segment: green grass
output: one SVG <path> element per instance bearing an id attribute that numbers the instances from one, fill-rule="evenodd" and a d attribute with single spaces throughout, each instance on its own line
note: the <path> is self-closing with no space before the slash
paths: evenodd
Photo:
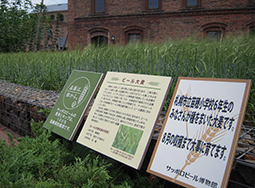
<path id="1" fill-rule="evenodd" d="M 0 79 L 7 80 L 12 82 L 31 86 L 42 89 L 56 90 L 60 91 L 72 70 L 75 69 L 106 73 L 108 71 L 113 71 L 145 74 L 171 76 L 175 79 L 179 76 L 210 77 L 225 78 L 232 78 L 251 79 L 254 81 L 255 44 L 255 39 L 241 37 L 227 39 L 223 42 L 196 41 L 191 39 L 186 39 L 181 41 L 167 42 L 160 44 L 140 43 L 142 44 L 132 44 L 124 46 L 114 46 L 98 48 L 93 47 L 87 48 L 83 50 L 67 51 L 63 53 L 59 52 L 16 53 L 6 54 L 0 54 Z"/>
<path id="2" fill-rule="evenodd" d="M 75 69 L 105 73 L 109 71 L 124 72 L 155 75 L 170 76 L 174 79 L 164 110 L 166 110 L 175 86 L 178 76 L 193 77 L 226 78 L 251 79 L 254 84 L 255 78 L 255 38 L 240 37 L 225 38 L 223 42 L 210 42 L 205 40 L 199 41 L 190 38 L 178 41 L 169 41 L 159 44 L 151 43 L 131 44 L 124 46 L 113 46 L 97 48 L 93 47 L 88 47 L 82 50 L 67 51 L 63 53 L 59 52 L 16 53 L 4 54 L 0 54 L 0 79 L 41 89 L 61 91 L 72 70 Z M 254 104 L 255 99 L 254 92 L 255 88 L 253 84 L 247 111 L 253 115 L 247 118 L 254 120 L 254 113 L 255 109 Z"/>

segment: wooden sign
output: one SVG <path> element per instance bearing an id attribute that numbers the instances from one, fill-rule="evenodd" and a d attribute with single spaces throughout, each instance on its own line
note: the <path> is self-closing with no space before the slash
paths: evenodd
<path id="1" fill-rule="evenodd" d="M 60 95 L 50 114 L 42 127 L 49 129 L 53 132 L 69 140 L 73 140 L 75 134 L 79 127 L 84 116 L 84 114 L 89 104 L 93 98 L 103 78 L 103 74 L 83 71 L 77 70 L 73 70 L 60 94 Z"/>
<path id="2" fill-rule="evenodd" d="M 130 166 L 134 168 L 140 168 L 153 132 L 156 121 L 162 109 L 164 101 L 169 90 L 171 81 L 172 81 L 171 77 L 155 76 L 113 72 L 108 72 L 94 102 L 92 108 L 77 140 L 77 142 L 92 149 Z"/>
<path id="3" fill-rule="evenodd" d="M 150 162 L 147 171 L 153 174 L 186 187 L 209 187 L 218 188 L 227 186 L 235 153 L 244 116 L 251 85 L 251 80 L 221 79 L 193 78 L 179 78 L 169 107 L 165 121 L 158 139 Z"/>

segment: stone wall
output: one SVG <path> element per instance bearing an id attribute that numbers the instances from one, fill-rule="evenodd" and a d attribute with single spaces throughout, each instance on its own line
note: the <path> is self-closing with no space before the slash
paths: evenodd
<path id="1" fill-rule="evenodd" d="M 32 119 L 37 122 L 46 120 L 46 116 L 42 113 L 37 112 L 41 109 L 52 108 L 59 97 L 59 93 L 53 91 L 49 91 L 41 90 L 24 86 L 11 83 L 6 81 L 0 80 L 0 123 L 5 126 L 11 129 L 17 133 L 23 136 L 27 135 L 32 136 L 31 130 L 30 123 Z"/>

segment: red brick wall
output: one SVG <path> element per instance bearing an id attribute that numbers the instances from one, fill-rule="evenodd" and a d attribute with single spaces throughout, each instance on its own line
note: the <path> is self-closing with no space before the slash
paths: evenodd
<path id="1" fill-rule="evenodd" d="M 52 23 L 53 39 L 54 37 L 54 33 L 56 32 L 54 32 L 56 28 L 56 21 L 55 21 L 57 17 L 58 12 L 59 13 L 63 15 L 64 16 L 64 20 L 59 22 L 59 30 L 60 32 L 58 38 L 63 38 L 67 36 L 68 30 L 68 11 L 65 10 L 65 11 L 48 12 L 47 11 L 46 16 L 48 16 L 54 15 L 54 21 Z M 50 39 L 47 43 L 47 47 L 49 45 L 53 45 L 52 44 Z M 45 45 L 44 43 L 44 39 L 42 39 L 40 45 L 41 43 L 41 46 Z M 55 46 L 53 46 L 52 49 L 57 49 L 57 47 Z"/>
<path id="2" fill-rule="evenodd" d="M 210 23 L 220 23 L 224 25 L 225 35 L 232 33 L 247 33 L 250 28 L 246 25 L 251 22 L 255 22 L 255 6 L 249 4 L 250 0 L 200 0 L 200 7 L 196 9 L 187 9 L 184 6 L 184 0 L 162 0 L 162 10 L 157 12 L 145 11 L 145 0 L 135 0 L 131 1 L 117 0 L 112 0 L 107 2 L 107 11 L 105 15 L 92 15 L 90 0 L 68 0 L 68 11 L 69 43 L 69 47 L 73 48 L 78 45 L 84 47 L 90 43 L 90 29 L 102 28 L 108 31 L 109 43 L 111 43 L 110 36 L 114 35 L 117 43 L 125 43 L 125 32 L 129 26 L 130 28 L 137 27 L 142 28 L 143 32 L 143 40 L 147 40 L 149 39 L 154 42 L 162 42 L 168 39 L 181 38 L 191 36 L 204 37 L 203 26 Z"/>

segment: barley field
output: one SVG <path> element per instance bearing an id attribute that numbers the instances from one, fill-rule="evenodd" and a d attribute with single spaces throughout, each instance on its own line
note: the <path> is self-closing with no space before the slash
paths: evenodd
<path id="1" fill-rule="evenodd" d="M 167 41 L 161 44 L 149 43 L 135 43 L 124 46 L 116 45 L 97 48 L 92 46 L 87 48 L 70 50 L 63 52 L 37 52 L 0 54 L 0 79 L 23 85 L 46 90 L 54 90 L 60 92 L 72 70 L 75 69 L 82 70 L 105 73 L 109 71 L 124 72 L 154 75 L 171 76 L 174 80 L 164 108 L 166 111 L 178 77 L 180 76 L 195 77 L 224 78 L 251 79 L 254 84 L 255 78 L 255 38 L 239 36 L 227 38 L 219 42 L 215 42 L 203 40 L 198 41 L 190 38 L 177 41 Z M 247 111 L 246 120 L 255 123 L 255 88 L 253 83 L 251 90 Z"/>

